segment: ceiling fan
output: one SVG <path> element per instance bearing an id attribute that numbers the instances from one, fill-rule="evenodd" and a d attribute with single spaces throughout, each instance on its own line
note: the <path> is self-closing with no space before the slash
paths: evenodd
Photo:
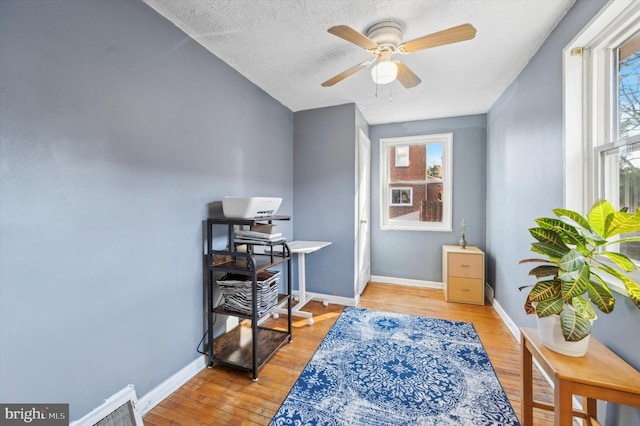
<path id="1" fill-rule="evenodd" d="M 395 21 L 383 21 L 373 25 L 363 34 L 345 25 L 340 25 L 329 28 L 327 32 L 359 46 L 370 52 L 374 57 L 371 61 L 363 62 L 342 72 L 322 83 L 322 87 L 330 87 L 361 70 L 375 64 L 371 72 L 373 80 L 378 84 L 386 84 L 398 79 L 405 88 L 411 88 L 417 86 L 422 81 L 408 67 L 398 60 L 392 60 L 392 56 L 396 54 L 407 54 L 434 47 L 460 42 L 474 38 L 477 30 L 469 23 L 450 28 L 402 43 L 402 27 Z"/>

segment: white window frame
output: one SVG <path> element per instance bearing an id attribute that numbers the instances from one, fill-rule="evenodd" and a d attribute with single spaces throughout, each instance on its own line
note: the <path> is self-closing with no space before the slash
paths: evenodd
<path id="1" fill-rule="evenodd" d="M 640 2 L 633 0 L 616 0 L 608 3 L 576 37 L 563 49 L 564 109 L 564 204 L 566 208 L 582 213 L 588 212 L 594 201 L 598 198 L 599 184 L 597 180 L 597 170 L 600 160 L 595 154 L 596 147 L 612 143 L 612 130 L 614 125 L 611 121 L 611 110 L 614 100 L 613 91 L 618 89 L 611 86 L 611 51 L 635 33 L 640 19 Z M 612 279 L 609 283 L 612 289 L 626 295 L 625 286 Z"/>
<path id="2" fill-rule="evenodd" d="M 380 230 L 402 230 L 425 231 L 448 232 L 452 231 L 452 194 L 453 166 L 453 133 L 445 133 L 441 134 L 423 135 L 405 137 L 389 138 L 380 139 Z M 391 192 L 389 188 L 389 168 L 390 160 L 389 151 L 391 146 L 406 146 L 427 144 L 430 143 L 442 143 L 442 155 L 443 193 L 442 197 L 443 209 L 441 222 L 414 222 L 390 220 L 389 215 L 390 198 Z"/>

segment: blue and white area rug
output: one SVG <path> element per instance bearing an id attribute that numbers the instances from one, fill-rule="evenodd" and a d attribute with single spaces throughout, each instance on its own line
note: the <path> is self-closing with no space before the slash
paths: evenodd
<path id="1" fill-rule="evenodd" d="M 346 307 L 329 332 L 295 384 L 269 425 L 361 425 L 365 426 L 408 425 L 520 425 L 472 324 Z"/>

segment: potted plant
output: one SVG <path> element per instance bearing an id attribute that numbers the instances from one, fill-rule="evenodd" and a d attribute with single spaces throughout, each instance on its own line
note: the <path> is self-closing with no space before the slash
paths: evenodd
<path id="1" fill-rule="evenodd" d="M 586 351 L 596 313 L 593 306 L 606 315 L 614 310 L 615 300 L 606 280 L 616 279 L 622 283 L 634 304 L 640 309 L 640 286 L 627 275 L 638 268 L 625 254 L 607 249 L 613 244 L 623 244 L 631 242 L 640 242 L 640 236 L 623 236 L 640 231 L 640 213 L 629 213 L 626 208 L 617 212 L 607 200 L 599 200 L 593 206 L 587 217 L 570 210 L 559 208 L 553 210 L 555 218 L 539 218 L 535 220 L 537 226 L 528 230 L 536 240 L 531 246 L 531 251 L 542 255 L 546 258 L 523 259 L 520 263 L 541 263 L 528 272 L 538 280 L 535 285 L 523 286 L 519 289 L 530 288 L 524 307 L 527 314 L 537 314 L 542 343 L 554 351 L 573 356 L 582 356 Z M 567 347 L 564 342 L 578 342 L 578 348 Z M 551 330 L 543 328 L 551 323 Z"/>
<path id="2" fill-rule="evenodd" d="M 467 244 L 466 237 L 466 224 L 465 219 L 462 219 L 461 226 L 461 238 L 459 243 L 462 248 L 465 249 Z"/>

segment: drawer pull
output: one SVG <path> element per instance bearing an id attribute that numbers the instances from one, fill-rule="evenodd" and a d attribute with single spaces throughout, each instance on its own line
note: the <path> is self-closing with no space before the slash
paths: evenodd
<path id="1" fill-rule="evenodd" d="M 459 266 L 462 266 L 460 267 L 467 268 L 471 266 L 468 264 L 463 264 Z"/>
<path id="2" fill-rule="evenodd" d="M 461 291 L 465 292 L 469 292 L 471 290 L 469 289 L 461 289 Z"/>

